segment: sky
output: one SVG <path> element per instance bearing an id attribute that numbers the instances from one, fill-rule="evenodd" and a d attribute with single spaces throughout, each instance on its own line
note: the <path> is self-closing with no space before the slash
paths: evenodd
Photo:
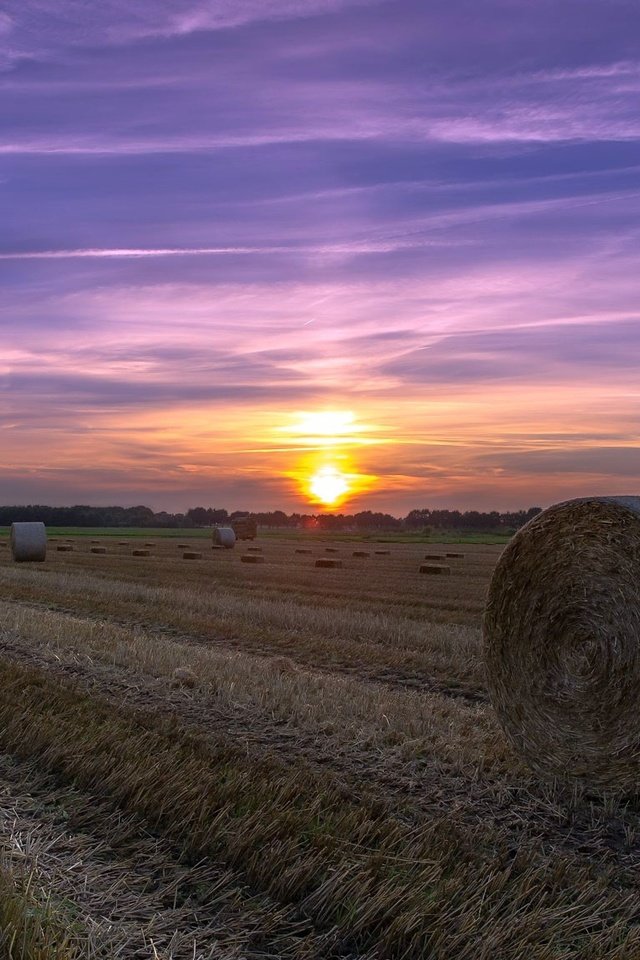
<path id="1" fill-rule="evenodd" d="M 0 503 L 139 504 L 174 511 L 196 506 L 309 511 L 331 490 L 343 511 L 384 510 L 399 515 L 418 507 L 510 510 L 590 494 L 640 493 L 640 327 L 638 322 L 640 275 L 640 6 L 636 0 L 153 0 L 0 0 Z"/>

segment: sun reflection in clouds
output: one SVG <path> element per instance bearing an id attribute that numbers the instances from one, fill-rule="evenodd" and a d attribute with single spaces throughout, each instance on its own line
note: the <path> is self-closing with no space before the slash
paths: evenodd
<path id="1" fill-rule="evenodd" d="M 295 482 L 296 491 L 308 502 L 330 508 L 335 508 L 376 485 L 378 477 L 359 471 L 355 461 L 355 452 L 357 448 L 381 441 L 372 437 L 376 427 L 360 422 L 352 411 L 335 410 L 299 413 L 291 424 L 278 429 L 294 443 L 299 452 L 304 451 L 294 469 L 288 474 Z"/>

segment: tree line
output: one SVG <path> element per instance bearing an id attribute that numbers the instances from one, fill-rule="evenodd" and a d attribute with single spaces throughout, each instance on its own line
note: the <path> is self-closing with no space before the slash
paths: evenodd
<path id="1" fill-rule="evenodd" d="M 0 525 L 7 525 L 15 521 L 41 521 L 50 526 L 103 527 L 141 527 L 190 528 L 212 526 L 225 523 L 242 516 L 251 516 L 262 527 L 299 528 L 324 531 L 353 530 L 362 531 L 410 531 L 421 532 L 442 531 L 511 533 L 518 529 L 540 512 L 541 508 L 537 507 L 511 512 L 491 512 L 447 510 L 415 509 L 402 518 L 379 512 L 363 511 L 353 514 L 332 513 L 314 514 L 286 513 L 280 510 L 265 512 L 237 511 L 229 513 L 226 509 L 198 506 L 181 513 L 155 512 L 146 506 L 125 507 L 115 506 L 105 507 L 81 505 L 66 507 L 55 507 L 43 505 L 21 506 L 0 506 Z"/>

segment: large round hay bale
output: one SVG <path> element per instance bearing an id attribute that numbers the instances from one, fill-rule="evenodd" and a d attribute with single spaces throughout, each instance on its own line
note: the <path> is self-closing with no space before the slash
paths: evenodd
<path id="1" fill-rule="evenodd" d="M 43 562 L 46 558 L 47 538 L 45 525 L 41 522 L 15 522 L 11 524 L 10 537 L 11 548 L 13 560 L 17 562 Z"/>
<path id="2" fill-rule="evenodd" d="M 640 497 L 596 497 L 564 502 L 544 511 L 518 532 L 503 551 L 491 582 L 483 626 L 487 679 L 491 701 L 510 740 L 535 771 L 550 776 L 572 776 L 595 785 L 627 789 L 640 786 Z"/>
<path id="3" fill-rule="evenodd" d="M 213 533 L 214 545 L 230 549 L 234 547 L 236 542 L 236 535 L 234 530 L 230 527 L 219 527 L 214 529 Z"/>

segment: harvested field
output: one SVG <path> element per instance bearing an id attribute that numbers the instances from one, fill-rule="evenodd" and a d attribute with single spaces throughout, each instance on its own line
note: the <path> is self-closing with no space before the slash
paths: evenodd
<path id="1" fill-rule="evenodd" d="M 258 554 L 208 553 L 201 563 L 185 564 L 174 540 L 159 541 L 144 562 L 128 553 L 53 552 L 38 566 L 14 565 L 5 553 L 0 561 L 0 826 L 4 853 L 0 865 L 0 926 L 28 945 L 25 958 L 208 958 L 238 960 L 450 960 L 633 960 L 639 956 L 640 805 L 634 795 L 614 796 L 573 784 L 543 782 L 513 754 L 486 699 L 479 623 L 490 578 L 501 548 L 467 543 L 464 564 L 453 564 L 449 576 L 420 576 L 425 544 L 393 544 L 388 551 L 326 570 L 298 552 L 300 539 L 269 543 L 269 564 Z"/>

